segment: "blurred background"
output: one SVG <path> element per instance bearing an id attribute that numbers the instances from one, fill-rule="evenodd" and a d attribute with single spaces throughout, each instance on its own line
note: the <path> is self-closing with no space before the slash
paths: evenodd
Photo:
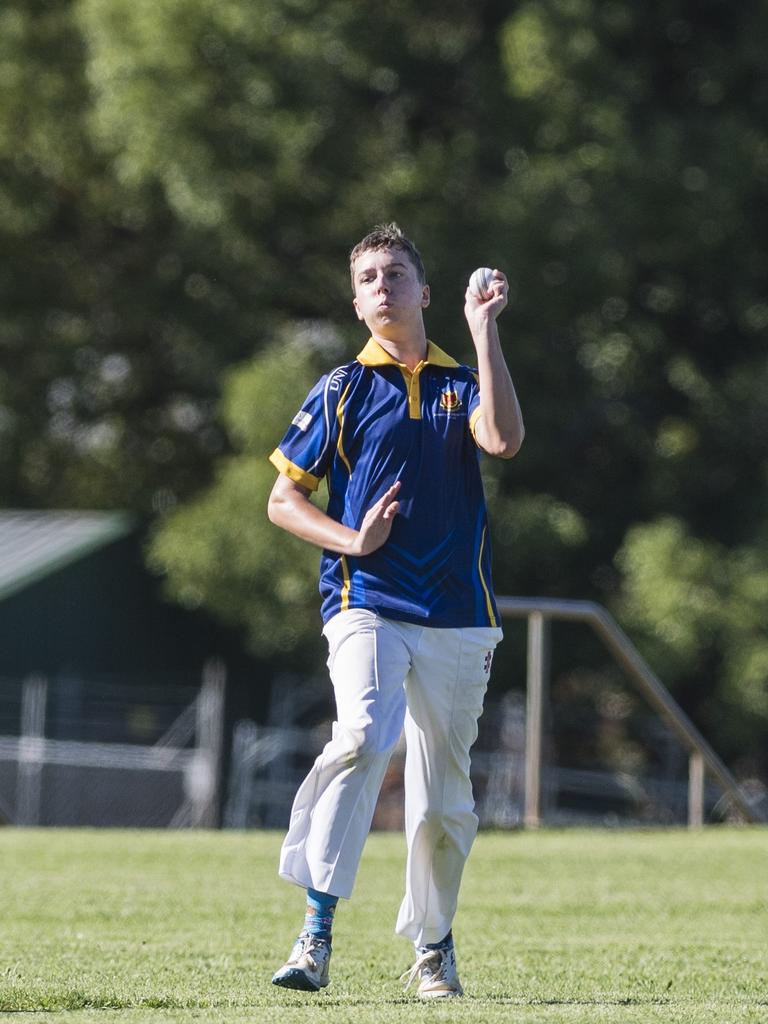
<path id="1" fill-rule="evenodd" d="M 606 606 L 739 780 L 759 796 L 768 782 L 768 125 L 768 7 L 757 0 L 544 0 L 516 3 L 399 0 L 374 9 L 350 0 L 5 0 L 0 16 L 0 632 L 0 819 L 32 823 L 284 825 L 295 781 L 326 734 L 330 714 L 316 591 L 317 553 L 268 524 L 264 506 L 275 473 L 266 460 L 316 377 L 355 355 L 366 339 L 352 314 L 347 252 L 374 223 L 396 219 L 422 251 L 432 289 L 427 333 L 460 360 L 473 361 L 462 309 L 467 277 L 478 264 L 503 268 L 513 285 L 501 332 L 526 419 L 527 442 L 512 463 L 485 460 L 498 594 L 588 599 Z M 685 819 L 686 755 L 592 638 L 573 624 L 553 628 L 545 749 L 545 805 L 548 821 L 671 823 Z M 497 657 L 476 759 L 476 786 L 483 823 L 510 827 L 520 823 L 526 639 L 523 623 L 511 623 Z M 380 824 L 398 821 L 396 774 L 383 795 Z M 710 820 L 728 818 L 714 793 L 707 806 Z"/>

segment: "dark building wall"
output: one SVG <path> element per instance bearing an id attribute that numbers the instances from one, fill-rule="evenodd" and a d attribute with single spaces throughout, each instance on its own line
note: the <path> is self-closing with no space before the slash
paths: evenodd
<path id="1" fill-rule="evenodd" d="M 112 679 L 127 683 L 199 686 L 204 664 L 210 657 L 222 657 L 227 669 L 227 734 L 232 721 L 245 716 L 263 722 L 269 698 L 269 681 L 261 664 L 249 656 L 239 632 L 223 627 L 202 611 L 189 611 L 172 604 L 162 596 L 161 581 L 148 572 L 143 562 L 141 533 L 135 533 L 115 541 L 0 601 L 0 676 L 21 679 L 36 671 L 51 678 Z"/>
<path id="2" fill-rule="evenodd" d="M 159 581 L 150 575 L 142 563 L 140 536 L 132 535 L 109 544 L 0 601 L 0 670 L 5 674 L 26 674 L 30 671 L 100 673 L 106 672 L 183 671 L 198 668 L 212 653 L 238 661 L 247 660 L 238 635 L 220 627 L 203 613 L 186 611 L 163 600 Z"/>

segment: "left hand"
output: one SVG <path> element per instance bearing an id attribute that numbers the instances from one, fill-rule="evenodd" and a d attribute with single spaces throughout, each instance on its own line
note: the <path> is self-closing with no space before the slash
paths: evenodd
<path id="1" fill-rule="evenodd" d="M 499 270 L 495 268 L 490 288 L 492 294 L 490 298 L 485 300 L 477 296 L 467 288 L 465 295 L 465 304 L 464 311 L 470 330 L 474 334 L 475 327 L 479 328 L 490 320 L 495 320 L 507 305 L 509 288 L 506 276 Z"/>

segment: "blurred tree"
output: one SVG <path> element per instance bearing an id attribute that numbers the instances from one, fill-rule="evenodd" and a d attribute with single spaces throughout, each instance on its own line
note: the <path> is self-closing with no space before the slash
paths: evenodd
<path id="1" fill-rule="evenodd" d="M 85 76 L 86 47 L 69 2 L 7 4 L 0 16 L 0 58 L 5 89 L 0 119 L 0 163 L 4 170 L 0 209 L 0 239 L 6 256 L 0 276 L 1 315 L 0 422 L 4 442 L 0 447 L 0 491 L 4 504 L 51 506 L 129 506 L 145 511 L 200 486 L 212 457 L 222 449 L 223 435 L 213 421 L 218 371 L 243 349 L 244 318 L 232 316 L 246 305 L 241 295 L 235 303 L 227 289 L 212 284 L 210 241 L 173 218 L 157 189 L 129 190 L 94 146 L 89 127 L 90 93 Z M 209 344 L 215 327 L 222 335 L 215 348 Z"/>
<path id="2" fill-rule="evenodd" d="M 761 396 L 768 378 L 768 305 L 765 300 L 768 160 L 764 114 L 768 100 L 768 76 L 758 41 L 768 29 L 766 6 L 752 1 L 735 10 L 724 2 L 594 3 L 589 0 L 545 0 L 519 5 L 500 33 L 509 95 L 517 102 L 522 131 L 506 153 L 510 179 L 498 191 L 499 222 L 515 237 L 521 254 L 517 330 L 520 384 L 527 411 L 526 483 L 578 513 L 589 538 L 551 573 L 554 587 L 568 593 L 591 591 L 613 605 L 653 650 L 653 664 L 689 707 L 698 707 L 731 758 L 745 754 L 745 770 L 763 758 L 768 734 L 764 599 L 768 416 Z M 500 481 L 512 504 L 511 475 Z M 721 721 L 724 705 L 732 709 L 730 728 Z M 577 589 L 574 569 L 581 567 L 585 583 Z M 550 583 L 533 572 L 531 584 Z"/>
<path id="3" fill-rule="evenodd" d="M 374 20 L 357 4 L 272 0 L 258 5 L 232 0 L 213 6 L 194 0 L 159 5 L 141 0 L 13 0 L 4 10 L 0 52 L 8 94 L 0 134 L 0 157 L 8 171 L 0 239 L 11 255 L 0 281 L 3 306 L 2 453 L 0 491 L 5 504 L 127 506 L 146 512 L 172 504 L 206 483 L 225 442 L 213 416 L 221 369 L 259 348 L 293 317 L 346 318 L 349 294 L 344 255 L 352 241 L 377 219 L 399 216 L 436 257 L 433 270 L 456 291 L 435 318 L 437 336 L 459 333 L 462 283 L 483 243 L 482 179 L 499 171 L 486 159 L 494 116 L 486 104 L 487 65 L 497 61 L 498 6 L 396 4 Z"/>
<path id="4" fill-rule="evenodd" d="M 759 523 L 755 470 L 765 462 L 768 416 L 757 401 L 767 374 L 765 281 L 768 261 L 765 251 L 768 138 L 758 127 L 768 94 L 768 77 L 756 41 L 768 25 L 764 5 L 746 4 L 735 19 L 725 3 L 594 4 L 586 0 L 549 0 L 520 6 L 501 33 L 509 91 L 530 114 L 527 130 L 509 151 L 510 179 L 499 191 L 500 221 L 515 238 L 525 261 L 519 270 L 523 301 L 516 304 L 517 348 L 525 376 L 548 374 L 537 388 L 550 399 L 528 404 L 529 448 L 542 487 L 547 473 L 556 494 L 576 507 L 596 528 L 595 543 L 607 555 L 631 522 L 670 511 L 729 545 L 750 537 Z M 607 563 L 590 544 L 587 561 L 605 571 Z M 560 460 L 580 471 L 554 477 Z"/>
<path id="5" fill-rule="evenodd" d="M 725 740 L 736 751 L 746 735 L 764 736 L 768 731 L 768 650 L 768 544 L 764 534 L 760 542 L 730 549 L 713 541 L 693 537 L 680 520 L 669 517 L 631 528 L 617 559 L 626 579 L 621 608 L 624 620 L 636 635 L 645 635 L 644 648 L 653 664 L 664 666 L 670 678 L 689 682 L 688 699 L 710 732 Z"/>
<path id="6" fill-rule="evenodd" d="M 223 390 L 223 418 L 240 451 L 220 462 L 215 482 L 208 490 L 158 521 L 149 549 L 149 564 L 166 575 L 168 594 L 187 607 L 205 606 L 229 624 L 244 628 L 254 652 L 263 659 L 279 658 L 280 668 L 316 668 L 319 663 L 320 624 L 316 591 L 320 552 L 290 535 L 279 533 L 266 517 L 267 501 L 276 473 L 267 459 L 315 380 L 339 361 L 343 347 L 339 335 L 317 323 L 294 324 L 289 336 L 279 338 L 254 358 L 226 375 Z"/>

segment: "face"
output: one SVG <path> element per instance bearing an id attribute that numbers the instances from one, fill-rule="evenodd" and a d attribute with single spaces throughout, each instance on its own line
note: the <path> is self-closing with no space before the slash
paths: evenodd
<path id="1" fill-rule="evenodd" d="M 421 319 L 422 312 L 429 304 L 429 287 L 420 281 L 418 274 L 407 253 L 397 248 L 365 251 L 355 260 L 354 275 L 355 297 L 353 302 L 358 318 L 366 323 L 373 334 L 390 335 Z"/>

